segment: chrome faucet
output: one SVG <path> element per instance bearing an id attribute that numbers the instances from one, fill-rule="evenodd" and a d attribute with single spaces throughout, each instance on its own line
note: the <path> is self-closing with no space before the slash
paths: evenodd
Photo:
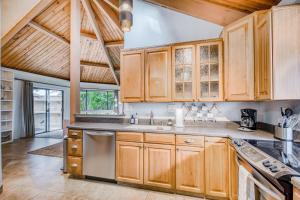
<path id="1" fill-rule="evenodd" d="M 154 125 L 154 121 L 153 116 L 154 118 L 153 113 L 151 110 L 150 117 L 150 125 Z"/>

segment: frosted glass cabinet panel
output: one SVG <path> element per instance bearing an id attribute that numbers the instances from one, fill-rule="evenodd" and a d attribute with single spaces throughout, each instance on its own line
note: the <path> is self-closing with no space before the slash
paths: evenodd
<path id="1" fill-rule="evenodd" d="M 223 81 L 222 76 L 223 78 L 222 69 L 222 41 L 216 41 L 214 42 L 209 42 L 198 44 L 196 47 L 196 70 L 197 76 L 196 74 L 197 80 L 197 100 L 202 101 L 219 101 L 223 100 Z"/>
<path id="2" fill-rule="evenodd" d="M 195 45 L 185 45 L 183 46 L 176 46 L 172 47 L 172 72 L 173 76 L 172 81 L 173 79 L 172 88 L 172 97 L 173 101 L 191 101 L 195 100 L 196 95 L 195 74 L 196 70 L 195 69 Z"/>

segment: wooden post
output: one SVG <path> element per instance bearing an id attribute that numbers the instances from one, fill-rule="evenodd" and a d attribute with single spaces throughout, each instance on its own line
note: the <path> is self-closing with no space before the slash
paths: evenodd
<path id="1" fill-rule="evenodd" d="M 74 123 L 75 121 L 75 114 L 79 114 L 80 112 L 80 46 L 81 48 L 80 41 L 80 31 L 81 27 L 80 8 L 80 0 L 71 0 L 71 19 L 70 40 L 70 123 Z"/>

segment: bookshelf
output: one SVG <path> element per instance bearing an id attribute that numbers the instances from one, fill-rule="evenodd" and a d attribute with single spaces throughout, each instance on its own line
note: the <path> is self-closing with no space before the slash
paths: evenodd
<path id="1" fill-rule="evenodd" d="M 1 70 L 1 96 L 0 100 L 1 106 L 0 108 L 1 112 L 1 140 L 2 144 L 4 143 L 8 143 L 13 141 L 13 92 L 14 76 L 13 72 L 12 72 L 5 70 Z"/>

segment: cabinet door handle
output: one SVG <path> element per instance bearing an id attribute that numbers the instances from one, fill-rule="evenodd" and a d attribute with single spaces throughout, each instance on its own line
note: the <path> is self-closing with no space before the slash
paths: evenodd
<path id="1" fill-rule="evenodd" d="M 77 168 L 79 166 L 75 163 L 70 166 L 73 168 Z"/>
<path id="2" fill-rule="evenodd" d="M 74 136 L 78 136 L 78 133 L 74 132 L 72 132 L 71 135 Z"/>
<path id="3" fill-rule="evenodd" d="M 77 145 L 72 145 L 72 149 L 74 150 L 79 148 L 78 147 Z"/>
<path id="4" fill-rule="evenodd" d="M 188 144 L 191 143 L 195 142 L 194 141 L 193 139 L 186 139 L 184 142 Z"/>

